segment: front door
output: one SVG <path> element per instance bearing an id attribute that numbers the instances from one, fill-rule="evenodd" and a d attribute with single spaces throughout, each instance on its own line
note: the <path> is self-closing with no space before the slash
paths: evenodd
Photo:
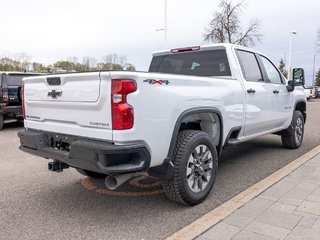
<path id="1" fill-rule="evenodd" d="M 273 109 L 272 118 L 273 128 L 278 128 L 283 126 L 288 125 L 288 121 L 290 121 L 292 112 L 293 112 L 292 105 L 293 98 L 292 97 L 292 93 L 288 92 L 286 86 L 285 81 L 281 75 L 278 70 L 272 63 L 270 60 L 263 56 L 260 56 L 261 60 L 263 66 L 265 71 L 266 77 L 269 83 L 268 91 L 272 94 L 273 104 Z"/>

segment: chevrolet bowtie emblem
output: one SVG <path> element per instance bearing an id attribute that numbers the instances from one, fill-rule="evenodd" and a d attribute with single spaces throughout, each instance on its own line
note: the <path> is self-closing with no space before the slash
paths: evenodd
<path id="1" fill-rule="evenodd" d="M 53 98 L 57 98 L 57 96 L 61 96 L 62 95 L 62 91 L 59 91 L 53 90 L 47 93 L 49 94 L 46 96 L 51 96 Z"/>

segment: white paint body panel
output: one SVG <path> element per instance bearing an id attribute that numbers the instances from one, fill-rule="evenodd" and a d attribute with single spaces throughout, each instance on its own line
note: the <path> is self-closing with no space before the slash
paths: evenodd
<path id="1" fill-rule="evenodd" d="M 25 90 L 25 106 L 27 118 L 24 126 L 28 128 L 73 135 L 113 142 L 114 144 L 121 145 L 131 142 L 144 142 L 151 154 L 151 167 L 162 164 L 168 153 L 175 125 L 180 115 L 187 110 L 206 107 L 217 109 L 221 114 L 223 123 L 222 136 L 222 144 L 226 141 L 227 136 L 232 128 L 241 127 L 238 140 L 245 141 L 261 135 L 278 131 L 287 128 L 291 122 L 295 101 L 306 99 L 302 89 L 298 89 L 291 93 L 287 92 L 285 84 L 279 87 L 280 92 L 276 98 L 272 91 L 276 86 L 267 83 L 261 84 L 246 82 L 243 78 L 233 45 L 225 44 L 200 47 L 202 51 L 213 49 L 217 47 L 225 47 L 229 61 L 232 76 L 228 78 L 203 77 L 167 74 L 138 72 L 106 72 L 67 74 L 58 75 L 62 78 L 62 86 L 48 86 L 44 77 L 24 78 Z M 134 127 L 129 130 L 112 131 L 111 106 L 111 79 L 134 79 L 137 84 L 137 91 L 128 95 L 127 100 L 134 110 Z M 169 85 L 149 84 L 145 79 L 164 79 L 169 81 Z M 55 89 L 63 92 L 61 98 L 54 99 L 47 96 L 47 92 Z M 246 93 L 249 87 L 260 89 L 252 96 Z M 156 52 L 155 55 L 165 54 L 169 51 Z"/>

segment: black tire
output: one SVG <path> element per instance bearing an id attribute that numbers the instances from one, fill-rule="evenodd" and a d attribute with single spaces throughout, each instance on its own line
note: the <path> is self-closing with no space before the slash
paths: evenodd
<path id="1" fill-rule="evenodd" d="M 304 131 L 304 118 L 301 112 L 296 110 L 295 110 L 293 115 L 292 120 L 290 127 L 294 131 L 291 131 L 291 134 L 289 131 L 285 131 L 281 136 L 282 143 L 285 148 L 292 149 L 296 149 L 300 147 L 302 143 L 303 139 Z"/>
<path id="2" fill-rule="evenodd" d="M 200 203 L 205 200 L 214 185 L 218 164 L 218 158 L 216 148 L 207 134 L 201 131 L 189 130 L 179 132 L 173 153 L 174 173 L 170 180 L 163 180 L 164 189 L 169 199 L 187 205 L 195 205 Z M 208 178 L 210 174 L 210 180 Z"/>
<path id="3" fill-rule="evenodd" d="M 2 114 L 0 114 L 0 131 L 3 127 L 4 121 L 4 118 Z"/>
<path id="4" fill-rule="evenodd" d="M 77 171 L 81 174 L 85 176 L 89 176 L 89 177 L 98 179 L 100 178 L 104 178 L 107 176 L 104 174 L 95 172 L 87 170 L 76 168 Z"/>

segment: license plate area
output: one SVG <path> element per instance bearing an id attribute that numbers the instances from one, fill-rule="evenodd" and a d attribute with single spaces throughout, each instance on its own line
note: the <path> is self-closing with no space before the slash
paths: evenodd
<path id="1" fill-rule="evenodd" d="M 73 137 L 56 134 L 53 135 L 49 136 L 49 141 L 50 147 L 64 152 L 70 152 L 72 143 L 76 140 Z"/>

